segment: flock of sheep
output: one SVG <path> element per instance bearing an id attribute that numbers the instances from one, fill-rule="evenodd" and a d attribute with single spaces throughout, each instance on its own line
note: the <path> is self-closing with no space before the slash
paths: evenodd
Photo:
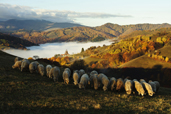
<path id="1" fill-rule="evenodd" d="M 65 68 L 62 75 L 64 83 L 69 84 L 69 81 L 72 79 L 70 78 L 72 75 L 74 85 L 78 85 L 79 89 L 84 88 L 84 90 L 89 83 L 96 91 L 99 87 L 103 87 L 103 89 L 104 91 L 109 90 L 113 91 L 115 88 L 118 92 L 119 91 L 125 88 L 126 94 L 130 95 L 132 93 L 138 93 L 138 95 L 142 95 L 142 96 L 146 95 L 147 92 L 149 96 L 152 96 L 159 90 L 160 84 L 158 81 L 153 81 L 149 80 L 149 82 L 147 82 L 143 79 L 139 79 L 141 80 L 139 81 L 135 79 L 131 80 L 126 78 L 123 80 L 122 78 L 116 79 L 115 77 L 111 77 L 110 79 L 104 74 L 102 73 L 98 74 L 98 72 L 94 70 L 88 75 L 83 69 L 73 71 L 73 75 L 71 74 L 71 70 L 69 68 Z M 19 59 L 17 56 L 14 61 L 15 62 L 12 68 L 17 68 L 22 71 L 24 70 L 28 70 L 28 68 L 31 73 L 36 72 L 38 72 L 41 76 L 45 76 L 45 70 L 46 72 L 47 77 L 51 78 L 55 81 L 58 81 L 58 79 L 60 75 L 60 68 L 56 66 L 52 67 L 51 65 L 47 65 L 46 68 L 43 65 L 36 61 L 34 61 L 30 63 L 30 61 L 26 59 L 20 60 Z"/>

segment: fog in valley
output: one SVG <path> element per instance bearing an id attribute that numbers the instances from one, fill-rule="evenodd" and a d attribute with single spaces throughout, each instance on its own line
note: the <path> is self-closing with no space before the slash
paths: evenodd
<path id="1" fill-rule="evenodd" d="M 40 46 L 34 46 L 28 47 L 26 48 L 31 50 L 19 50 L 15 49 L 5 50 L 4 51 L 10 54 L 24 58 L 32 57 L 36 55 L 40 57 L 38 58 L 47 58 L 52 57 L 56 54 L 64 54 L 67 49 L 70 55 L 71 54 L 75 54 L 81 52 L 81 49 L 84 48 L 84 50 L 85 50 L 90 47 L 93 46 L 103 46 L 104 44 L 106 45 L 110 45 L 112 43 L 111 40 L 104 40 L 106 41 L 96 42 L 68 42 L 56 43 L 52 43 L 40 44 Z"/>

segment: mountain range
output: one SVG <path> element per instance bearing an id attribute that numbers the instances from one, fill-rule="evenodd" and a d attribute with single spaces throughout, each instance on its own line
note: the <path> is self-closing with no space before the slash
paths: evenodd
<path id="1" fill-rule="evenodd" d="M 81 26 L 83 25 L 72 23 L 62 23 L 52 22 L 44 20 L 23 20 L 9 19 L 11 20 L 4 21 L 0 21 L 0 30 L 3 31 L 10 31 L 22 29 L 30 30 L 34 30 L 41 31 L 55 29 L 64 28 L 77 26 Z"/>
<path id="2" fill-rule="evenodd" d="M 170 28 L 171 26 L 171 25 L 166 23 L 160 24 L 150 24 L 146 23 L 146 24 L 126 25 L 121 25 L 109 23 L 107 23 L 103 25 L 95 27 L 89 27 L 71 23 L 53 23 L 48 21 L 42 20 L 9 20 L 4 22 L 0 22 L 0 26 L 1 30 L 6 30 L 9 28 L 13 28 L 11 32 L 5 32 L 11 35 L 16 36 L 38 44 L 40 44 L 50 42 L 57 42 L 76 41 L 97 41 L 119 37 L 123 38 L 129 34 L 134 32 L 146 30 L 152 30 L 154 31 L 161 28 Z M 7 26 L 6 27 L 6 28 L 3 27 Z"/>

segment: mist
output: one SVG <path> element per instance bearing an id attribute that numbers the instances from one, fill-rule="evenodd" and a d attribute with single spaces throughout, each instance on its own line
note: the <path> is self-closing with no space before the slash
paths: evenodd
<path id="1" fill-rule="evenodd" d="M 69 54 L 73 54 L 80 53 L 82 48 L 84 48 L 84 50 L 85 50 L 90 47 L 93 46 L 103 46 L 105 43 L 105 45 L 109 45 L 113 42 L 110 40 L 104 40 L 106 41 L 96 42 L 72 42 L 52 43 L 40 44 L 40 46 L 34 46 L 28 47 L 26 48 L 31 50 L 20 50 L 16 49 L 4 50 L 5 52 L 10 54 L 13 55 L 24 58 L 32 57 L 36 55 L 37 56 L 39 56 L 39 58 L 48 58 L 52 57 L 56 54 L 64 54 L 67 49 L 69 53 Z"/>

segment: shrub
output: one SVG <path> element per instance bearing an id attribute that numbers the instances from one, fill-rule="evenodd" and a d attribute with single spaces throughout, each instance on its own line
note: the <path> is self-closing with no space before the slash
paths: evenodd
<path id="1" fill-rule="evenodd" d="M 169 62 L 169 57 L 166 57 L 165 60 L 167 62 Z"/>
<path id="2" fill-rule="evenodd" d="M 33 58 L 31 57 L 29 57 L 28 60 L 33 60 Z"/>

